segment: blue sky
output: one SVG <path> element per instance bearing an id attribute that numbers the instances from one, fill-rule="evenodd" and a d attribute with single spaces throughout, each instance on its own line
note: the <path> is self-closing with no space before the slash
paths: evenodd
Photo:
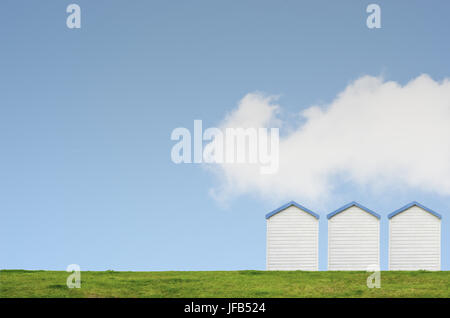
<path id="1" fill-rule="evenodd" d="M 68 1 L 2 1 L 0 5 L 0 268 L 47 269 L 63 270 L 70 264 L 79 264 L 83 270 L 225 270 L 265 268 L 265 214 L 286 202 L 274 198 L 264 198 L 252 193 L 239 196 L 222 205 L 208 194 L 219 181 L 199 165 L 175 165 L 170 159 L 172 129 L 179 127 L 192 128 L 194 119 L 202 119 L 205 126 L 217 126 L 246 94 L 257 91 L 279 95 L 285 114 L 296 113 L 314 104 L 329 103 L 351 82 L 364 75 L 379 76 L 404 84 L 425 72 L 438 82 L 450 76 L 450 44 L 448 40 L 450 3 L 442 1 L 377 1 L 382 11 L 382 29 L 371 30 L 366 27 L 366 7 L 371 1 L 132 1 L 79 1 L 82 12 L 82 27 L 78 30 L 68 29 L 65 24 Z M 381 266 L 387 270 L 387 214 L 411 201 L 417 201 L 442 214 L 442 269 L 450 269 L 449 236 L 450 196 L 416 189 L 373 192 L 349 183 L 339 189 L 339 195 L 306 206 L 320 215 L 320 269 L 326 269 L 326 214 L 351 201 L 356 201 L 381 214 Z"/>

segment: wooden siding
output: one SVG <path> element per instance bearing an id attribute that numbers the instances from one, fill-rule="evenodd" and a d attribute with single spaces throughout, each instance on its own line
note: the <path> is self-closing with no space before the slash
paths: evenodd
<path id="1" fill-rule="evenodd" d="M 335 215 L 328 220 L 328 270 L 367 270 L 368 266 L 372 265 L 379 266 L 379 219 L 356 206 L 353 206 Z"/>
<path id="2" fill-rule="evenodd" d="M 441 220 L 417 206 L 413 206 L 407 210 L 392 217 L 389 221 L 389 270 L 440 270 L 441 256 Z"/>
<path id="3" fill-rule="evenodd" d="M 306 212 L 294 206 L 291 206 L 286 209 L 274 215 L 267 219 L 267 270 L 299 270 L 314 271 L 318 270 L 318 219 Z"/>

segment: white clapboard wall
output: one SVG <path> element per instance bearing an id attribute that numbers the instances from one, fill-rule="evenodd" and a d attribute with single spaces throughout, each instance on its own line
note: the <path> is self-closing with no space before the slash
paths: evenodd
<path id="1" fill-rule="evenodd" d="M 374 266 L 379 268 L 380 258 L 379 248 L 380 242 L 380 216 L 372 211 L 355 202 L 352 202 L 328 215 L 328 270 L 334 271 L 355 270 L 361 270 L 365 271 Z"/>
<path id="2" fill-rule="evenodd" d="M 291 202 L 266 215 L 267 223 L 267 270 L 297 270 L 314 271 L 318 270 L 318 240 L 319 228 L 318 215 L 298 204 L 294 202 Z"/>
<path id="3" fill-rule="evenodd" d="M 441 216 L 437 213 L 423 206 L 416 202 L 414 202 L 388 215 L 389 217 L 389 270 L 440 270 L 441 258 Z"/>

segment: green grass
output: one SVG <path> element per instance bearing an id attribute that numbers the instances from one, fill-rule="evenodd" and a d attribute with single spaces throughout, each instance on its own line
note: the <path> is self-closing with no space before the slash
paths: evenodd
<path id="1" fill-rule="evenodd" d="M 0 273 L 0 297 L 223 297 L 227 298 L 246 297 L 404 297 L 449 297 L 450 271 L 436 272 L 419 271 L 411 272 L 381 272 L 381 288 L 368 289 L 366 285 L 366 280 L 369 274 L 365 272 L 333 272 L 329 271 L 319 272 L 285 271 L 281 272 L 271 271 L 256 271 L 152 272 L 117 272 L 113 271 L 95 272 L 81 272 L 81 289 L 70 289 L 66 287 L 66 280 L 69 273 L 62 271 L 42 271 L 4 270 Z"/>

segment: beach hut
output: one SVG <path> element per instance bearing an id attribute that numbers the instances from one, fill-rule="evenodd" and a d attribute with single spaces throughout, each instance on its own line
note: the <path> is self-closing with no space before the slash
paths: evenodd
<path id="1" fill-rule="evenodd" d="M 318 251 L 319 215 L 295 202 L 291 201 L 266 215 L 267 231 L 267 270 L 293 270 L 318 271 Z"/>
<path id="2" fill-rule="evenodd" d="M 389 221 L 389 270 L 440 270 L 441 256 L 441 215 L 434 211 L 416 202 L 412 202 L 388 215 Z"/>
<path id="3" fill-rule="evenodd" d="M 376 213 L 356 202 L 352 202 L 327 215 L 328 221 L 328 270 L 336 271 L 349 270 L 361 270 L 365 271 L 370 267 L 374 266 L 379 267 L 379 248 L 380 238 L 379 234 L 380 222 L 380 216 Z"/>

